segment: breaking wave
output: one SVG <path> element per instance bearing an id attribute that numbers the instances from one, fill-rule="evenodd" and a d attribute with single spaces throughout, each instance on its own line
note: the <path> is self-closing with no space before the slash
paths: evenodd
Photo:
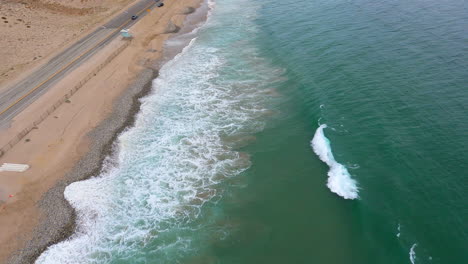
<path id="1" fill-rule="evenodd" d="M 352 179 L 348 171 L 345 166 L 337 162 L 334 157 L 332 151 L 329 139 L 324 135 L 323 129 L 327 127 L 325 124 L 321 124 L 316 131 L 312 141 L 311 140 L 311 145 L 314 151 L 322 161 L 326 163 L 329 167 L 328 176 L 329 176 L 327 184 L 328 188 L 333 192 L 346 199 L 355 199 L 359 198 L 358 193 L 358 188 L 355 180 Z"/>
<path id="2" fill-rule="evenodd" d="M 411 263 L 414 264 L 415 264 L 416 258 L 416 254 L 414 250 L 417 245 L 416 242 L 415 245 L 414 243 L 410 249 L 409 255 Z"/>
<path id="3" fill-rule="evenodd" d="M 252 135 L 262 130 L 271 113 L 267 106 L 272 85 L 281 80 L 282 70 L 273 66 L 261 57 L 256 47 L 249 42 L 257 33 L 254 24 L 249 22 L 255 18 L 255 8 L 244 8 L 248 1 L 239 1 L 245 4 L 227 3 L 213 14 L 195 39 L 178 55 L 161 68 L 159 77 L 153 81 L 153 92 L 144 98 L 134 126 L 120 135 L 116 143 L 118 150 L 115 157 L 109 157 L 107 165 L 101 174 L 96 177 L 69 185 L 65 191 L 65 197 L 76 210 L 78 230 L 70 239 L 50 247 L 39 258 L 36 263 L 146 263 L 151 259 L 157 259 L 159 263 L 179 263 L 188 256 L 198 254 L 208 244 L 200 242 L 200 236 L 228 232 L 225 227 L 205 227 L 219 212 L 208 214 L 202 212 L 222 198 L 224 190 L 221 185 L 236 177 L 249 168 L 251 162 L 248 154 L 238 149 L 252 141 Z"/>

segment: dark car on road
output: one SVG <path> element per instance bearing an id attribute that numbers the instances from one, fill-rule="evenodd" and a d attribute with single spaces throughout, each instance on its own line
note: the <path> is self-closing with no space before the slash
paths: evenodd
<path id="1" fill-rule="evenodd" d="M 135 20 L 139 17 L 136 15 L 132 15 L 131 18 L 133 20 Z"/>
<path id="2" fill-rule="evenodd" d="M 161 7 L 164 6 L 164 3 L 159 3 L 158 2 L 157 7 Z"/>

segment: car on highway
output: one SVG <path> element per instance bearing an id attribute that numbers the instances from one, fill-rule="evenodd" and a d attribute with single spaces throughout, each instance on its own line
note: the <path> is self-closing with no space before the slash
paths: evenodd
<path id="1" fill-rule="evenodd" d="M 133 20 L 135 20 L 139 17 L 136 15 L 132 15 L 131 18 Z"/>
<path id="2" fill-rule="evenodd" d="M 157 7 L 161 7 L 164 6 L 164 3 L 159 3 L 158 2 Z"/>

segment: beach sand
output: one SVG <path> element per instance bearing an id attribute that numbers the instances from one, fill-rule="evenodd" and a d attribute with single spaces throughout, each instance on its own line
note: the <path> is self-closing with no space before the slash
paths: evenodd
<path id="1" fill-rule="evenodd" d="M 134 37 L 130 45 L 71 97 L 69 102 L 63 104 L 13 148 L 0 158 L 0 162 L 25 163 L 32 166 L 26 173 L 0 173 L 0 263 L 30 263 L 50 245 L 66 238 L 75 230 L 74 211 L 64 199 L 63 194 L 64 188 L 72 182 L 88 178 L 98 173 L 103 160 L 111 151 L 113 141 L 122 130 L 133 123 L 133 117 L 139 109 L 138 98 L 146 94 L 151 88 L 151 81 L 157 74 L 156 61 L 162 57 L 165 40 L 172 35 L 184 24 L 185 17 L 201 4 L 201 0 L 188 0 L 184 1 L 167 1 L 164 7 L 156 9 L 139 21 L 130 29 Z M 125 40 L 118 38 L 81 66 L 61 80 L 44 95 L 16 117 L 10 128 L 0 131 L 0 141 L 7 141 L 26 125 L 31 123 L 44 109 L 63 95 L 114 51 L 123 45 Z"/>
<path id="2" fill-rule="evenodd" d="M 0 57 L 3 61 L 0 65 L 0 89 L 22 78 L 79 39 L 89 33 L 106 20 L 133 4 L 136 0 L 28 0 L 3 0 L 0 4 L 0 45 Z"/>

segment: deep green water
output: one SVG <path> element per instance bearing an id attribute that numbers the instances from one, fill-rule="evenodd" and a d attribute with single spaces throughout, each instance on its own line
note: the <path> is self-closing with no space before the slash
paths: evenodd
<path id="1" fill-rule="evenodd" d="M 196 35 L 196 41 L 177 58 L 163 67 L 160 77 L 154 82 L 155 91 L 145 99 L 136 124 L 119 138 L 117 162 L 109 164 L 99 177 L 69 186 L 64 194 L 80 214 L 80 231 L 70 240 L 52 247 L 39 259 L 38 263 L 83 263 L 300 264 L 368 264 L 432 263 L 449 264 L 468 263 L 468 13 L 463 0 L 430 1 L 314 0 L 218 0 L 207 23 Z M 310 144 L 320 124 L 327 124 L 323 131 L 328 139 L 335 159 L 347 169 L 359 187 L 359 199 L 344 199 L 327 187 L 329 166 L 318 158 Z"/>
<path id="2" fill-rule="evenodd" d="M 280 91 L 290 100 L 280 107 L 287 117 L 270 129 L 261 134 L 252 149 L 255 153 L 251 173 L 252 183 L 248 192 L 266 189 L 264 194 L 255 196 L 262 202 L 245 212 L 265 212 L 258 219 L 272 228 L 270 248 L 265 254 L 273 254 L 274 263 L 309 263 L 409 263 L 408 252 L 413 244 L 416 255 L 415 263 L 468 263 L 468 156 L 466 152 L 468 145 L 468 76 L 467 35 L 468 15 L 462 1 L 265 1 L 257 23 L 261 25 L 263 34 L 259 37 L 263 52 L 276 63 L 287 69 L 288 82 Z M 308 148 L 307 140 L 313 136 L 319 118 L 330 127 L 324 131 L 330 140 L 336 159 L 346 165 L 358 164 L 359 168 L 350 171 L 360 185 L 360 199 L 356 201 L 344 201 L 325 190 L 324 182 L 327 168 L 318 162 Z M 237 263 L 255 263 L 249 259 Z"/>

